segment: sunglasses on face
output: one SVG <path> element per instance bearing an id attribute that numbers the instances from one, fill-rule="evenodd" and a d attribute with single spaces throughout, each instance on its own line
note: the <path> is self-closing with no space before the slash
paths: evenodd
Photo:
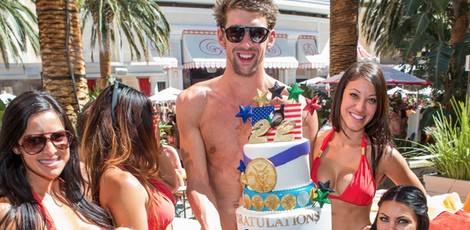
<path id="1" fill-rule="evenodd" d="M 123 88 L 127 88 L 128 86 L 124 84 L 119 82 L 120 81 L 114 81 L 114 85 L 112 98 L 112 102 L 111 109 L 113 125 L 116 121 L 116 116 L 114 111 L 117 105 L 117 103 L 118 95 Z"/>
<path id="2" fill-rule="evenodd" d="M 67 149 L 71 144 L 75 137 L 67 130 L 64 131 L 57 132 L 40 134 L 28 135 L 23 138 L 23 143 L 20 145 L 26 153 L 30 155 L 34 155 L 40 153 L 44 149 L 46 144 L 49 139 L 53 145 L 58 149 L 63 150 Z M 46 137 L 47 134 L 50 137 Z"/>
<path id="3" fill-rule="evenodd" d="M 226 28 L 221 28 L 225 33 L 228 40 L 233 43 L 238 43 L 242 41 L 247 31 L 249 32 L 250 38 L 254 43 L 260 43 L 264 42 L 267 38 L 269 34 L 270 30 L 266 28 L 262 27 L 239 26 L 238 26 L 234 26 Z"/>

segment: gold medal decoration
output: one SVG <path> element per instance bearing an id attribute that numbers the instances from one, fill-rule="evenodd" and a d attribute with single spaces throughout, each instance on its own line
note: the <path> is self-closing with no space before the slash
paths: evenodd
<path id="1" fill-rule="evenodd" d="M 246 193 L 244 196 L 244 208 L 248 210 L 251 208 L 251 202 L 250 198 Z"/>
<path id="2" fill-rule="evenodd" d="M 310 191 L 310 200 L 313 201 L 318 195 L 316 192 L 316 188 L 312 188 Z"/>
<path id="3" fill-rule="evenodd" d="M 264 193 L 269 192 L 273 190 L 276 184 L 277 180 L 277 173 L 275 167 L 272 162 L 271 162 L 265 158 L 256 158 L 250 162 L 247 166 L 245 171 L 246 181 L 247 185 L 253 190 L 260 193 Z"/>
<path id="4" fill-rule="evenodd" d="M 294 208 L 296 205 L 296 197 L 291 194 L 287 194 L 282 197 L 281 202 L 282 207 L 286 210 L 290 210 Z"/>
<path id="5" fill-rule="evenodd" d="M 274 211 L 278 210 L 279 206 L 280 206 L 280 202 L 281 202 L 278 196 L 273 194 L 269 195 L 268 195 L 265 200 L 265 205 L 269 210 Z"/>
<path id="6" fill-rule="evenodd" d="M 254 209 L 258 211 L 261 211 L 263 209 L 264 205 L 264 201 L 262 197 L 258 195 L 254 195 L 252 198 L 252 202 L 251 203 Z"/>

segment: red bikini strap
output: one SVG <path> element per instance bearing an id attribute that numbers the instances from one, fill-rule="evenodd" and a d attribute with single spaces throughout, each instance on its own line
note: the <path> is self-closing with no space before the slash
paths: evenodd
<path id="1" fill-rule="evenodd" d="M 361 151 L 362 155 L 365 155 L 366 154 L 367 142 L 367 136 L 365 132 L 363 138 L 361 145 Z"/>
<path id="2" fill-rule="evenodd" d="M 323 152 L 331 139 L 331 138 L 335 131 L 336 130 L 332 129 L 331 130 L 325 138 L 322 143 L 321 148 L 320 146 L 320 151 Z"/>
<path id="3" fill-rule="evenodd" d="M 53 221 L 50 215 L 43 205 L 41 200 L 33 191 L 33 195 L 34 199 L 38 202 L 36 205 L 36 206 L 39 210 L 41 214 L 45 217 L 45 220 L 49 227 L 46 229 L 51 230 L 52 230 L 56 229 Z"/>

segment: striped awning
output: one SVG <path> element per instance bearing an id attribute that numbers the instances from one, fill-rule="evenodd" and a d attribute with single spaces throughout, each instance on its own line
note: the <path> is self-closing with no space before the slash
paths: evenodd
<path id="1" fill-rule="evenodd" d="M 305 35 L 300 35 L 297 42 L 297 58 L 299 61 L 299 69 L 321 69 L 329 67 L 329 41 L 326 45 L 322 52 L 318 49 L 317 41 L 315 36 Z"/>

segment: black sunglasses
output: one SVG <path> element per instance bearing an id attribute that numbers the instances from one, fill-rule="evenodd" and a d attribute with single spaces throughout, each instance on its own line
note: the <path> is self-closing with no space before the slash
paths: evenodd
<path id="1" fill-rule="evenodd" d="M 267 38 L 269 34 L 270 30 L 266 28 L 262 27 L 239 26 L 231 26 L 233 27 L 225 28 L 221 28 L 225 33 L 228 40 L 233 43 L 238 43 L 242 41 L 245 35 L 246 31 L 249 31 L 250 39 L 255 43 L 260 43 L 264 42 Z"/>
<path id="2" fill-rule="evenodd" d="M 114 81 L 113 89 L 112 102 L 111 109 L 113 125 L 116 121 L 116 118 L 115 111 L 114 111 L 117 105 L 117 101 L 119 93 L 120 93 L 121 89 L 125 88 L 129 87 L 128 86 L 118 81 Z"/>
<path id="3" fill-rule="evenodd" d="M 19 146 L 23 148 L 26 153 L 30 155 L 34 155 L 40 153 L 44 149 L 46 144 L 49 139 L 53 145 L 58 149 L 63 150 L 67 149 L 70 146 L 74 139 L 74 135 L 66 130 L 64 131 L 50 133 L 39 134 L 28 135 L 23 138 L 23 143 Z M 46 137 L 47 134 L 49 134 L 49 137 Z"/>

